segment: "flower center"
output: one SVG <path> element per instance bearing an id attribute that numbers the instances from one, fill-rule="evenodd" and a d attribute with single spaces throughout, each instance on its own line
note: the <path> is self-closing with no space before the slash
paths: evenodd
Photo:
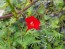
<path id="1" fill-rule="evenodd" d="M 33 20 L 30 24 L 32 26 L 34 26 Z"/>

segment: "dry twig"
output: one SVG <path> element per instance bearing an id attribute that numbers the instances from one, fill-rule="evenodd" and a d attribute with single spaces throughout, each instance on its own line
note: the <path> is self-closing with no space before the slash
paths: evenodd
<path id="1" fill-rule="evenodd" d="M 39 0 L 36 0 L 33 2 L 28 6 L 22 10 L 19 11 L 18 14 L 21 14 L 33 5 Z M 13 16 L 13 14 L 8 14 L 4 16 L 0 16 L 0 19 L 4 19 L 9 18 Z"/>

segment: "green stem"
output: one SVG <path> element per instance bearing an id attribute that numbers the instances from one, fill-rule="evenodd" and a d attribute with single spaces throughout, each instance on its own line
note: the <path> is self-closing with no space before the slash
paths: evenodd
<path id="1" fill-rule="evenodd" d="M 14 7 L 13 6 L 10 1 L 11 0 L 6 0 L 6 1 L 12 10 L 12 14 L 13 12 L 14 16 L 17 16 L 17 14 Z"/>

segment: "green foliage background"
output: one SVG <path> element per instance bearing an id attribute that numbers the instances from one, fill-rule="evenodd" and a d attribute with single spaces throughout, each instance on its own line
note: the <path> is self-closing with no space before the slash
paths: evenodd
<path id="1" fill-rule="evenodd" d="M 28 17 L 32 15 L 33 15 L 38 19 L 39 19 L 41 23 L 40 26 L 40 30 L 38 30 L 32 29 L 26 32 L 27 27 L 26 26 L 25 19 L 24 21 L 24 16 L 17 14 L 18 11 L 25 8 L 26 7 L 31 3 L 29 0 L 0 0 L 0 9 L 4 10 L 5 11 L 3 15 L 5 15 L 9 13 L 11 13 L 15 15 L 8 19 L 0 19 L 0 49 L 64 49 L 65 47 L 65 15 L 64 11 L 65 13 L 65 8 L 64 1 L 62 0 L 47 0 L 49 1 L 45 0 L 40 0 L 24 12 L 23 12 L 26 17 Z"/>

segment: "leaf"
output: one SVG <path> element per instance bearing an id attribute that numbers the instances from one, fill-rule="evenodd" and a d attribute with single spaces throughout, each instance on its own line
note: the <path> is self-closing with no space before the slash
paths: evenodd
<path id="1" fill-rule="evenodd" d="M 50 27 L 54 28 L 58 28 L 59 26 L 58 27 L 59 19 L 57 18 L 53 19 L 50 20 L 51 24 L 50 22 Z"/>
<path id="2" fill-rule="evenodd" d="M 6 7 L 7 6 L 8 6 L 5 0 L 0 0 L 0 9 L 2 9 Z"/>
<path id="3" fill-rule="evenodd" d="M 33 7 L 31 7 L 26 11 L 28 12 L 28 16 L 32 15 L 33 9 Z"/>
<path id="4" fill-rule="evenodd" d="M 43 5 L 44 4 L 41 4 L 38 10 L 38 11 L 40 14 L 44 14 L 45 10 L 45 9 Z"/>
<path id="5" fill-rule="evenodd" d="M 5 28 L 1 30 L 0 31 L 0 37 L 1 37 L 7 33 L 7 29 Z"/>
<path id="6" fill-rule="evenodd" d="M 51 19 L 50 18 L 50 16 L 48 15 L 44 15 L 44 19 L 47 20 Z"/>
<path id="7" fill-rule="evenodd" d="M 63 6 L 63 0 L 54 0 L 54 4 L 57 6 Z"/>
<path id="8" fill-rule="evenodd" d="M 10 25 L 16 22 L 16 18 L 11 18 L 9 22 L 10 24 Z"/>

